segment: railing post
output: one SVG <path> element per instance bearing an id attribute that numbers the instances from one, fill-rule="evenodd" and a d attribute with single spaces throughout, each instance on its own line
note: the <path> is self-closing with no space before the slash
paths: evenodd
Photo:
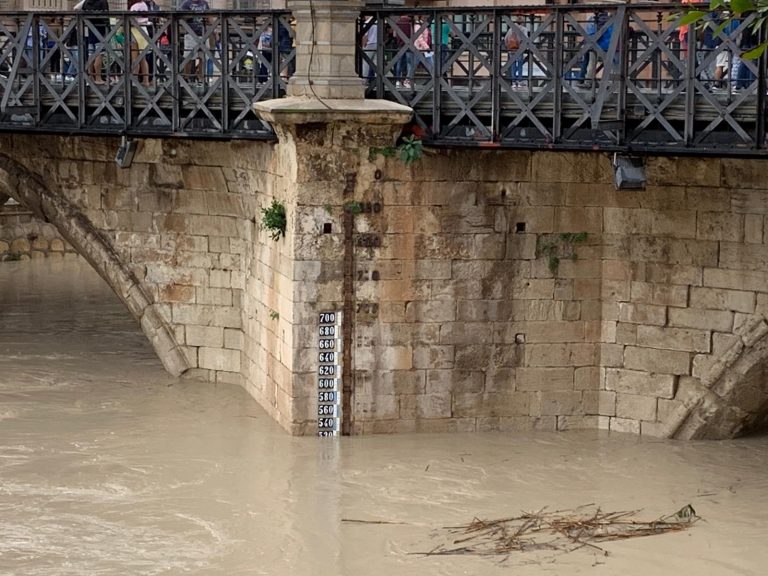
<path id="1" fill-rule="evenodd" d="M 271 58 L 271 73 L 270 77 L 272 82 L 272 97 L 275 98 L 279 97 L 280 85 L 281 80 L 280 71 L 280 54 L 279 50 L 280 36 L 280 29 L 281 23 L 278 15 L 273 13 L 271 16 L 272 20 L 272 35 Z"/>
<path id="2" fill-rule="evenodd" d="M 125 14 L 121 17 L 124 38 L 122 47 L 123 65 L 123 80 L 125 132 L 131 129 L 133 122 L 133 110 L 132 99 L 134 79 L 135 78 L 137 85 L 141 85 L 139 64 L 140 52 L 138 53 L 136 63 L 136 72 L 134 75 L 134 63 L 132 59 L 131 43 L 133 39 L 133 22 L 129 14 Z M 108 61 L 106 73 L 106 79 L 109 84 L 110 75 L 109 65 Z M 108 51 L 106 38 L 103 44 Z M 106 37 L 110 32 L 108 31 Z"/>
<path id="3" fill-rule="evenodd" d="M 620 125 L 617 131 L 617 144 L 620 146 L 625 146 L 627 133 L 626 126 L 627 82 L 628 75 L 631 34 L 630 20 L 632 8 L 629 4 L 624 13 L 621 24 L 620 64 L 619 68 L 618 87 L 618 107 L 617 112 Z"/>
<path id="4" fill-rule="evenodd" d="M 384 98 L 384 87 L 385 65 L 386 66 L 384 48 L 385 44 L 384 39 L 385 30 L 384 19 L 387 17 L 379 11 L 376 12 L 377 38 L 376 63 L 376 72 L 375 76 L 376 84 L 376 96 L 381 99 Z"/>
<path id="5" fill-rule="evenodd" d="M 565 18 L 563 12 L 557 10 L 555 14 L 555 42 L 554 50 L 556 51 L 552 59 L 554 67 L 552 83 L 553 89 L 553 112 L 552 135 L 553 143 L 560 141 L 562 134 L 562 92 L 564 69 L 564 36 Z"/>
<path id="6" fill-rule="evenodd" d="M 222 132 L 225 133 L 230 129 L 230 117 L 229 110 L 230 106 L 229 97 L 229 79 L 231 74 L 229 59 L 229 16 L 222 13 L 221 20 L 221 31 L 219 39 L 219 55 L 221 68 L 220 72 L 221 76 L 222 102 Z M 214 56 L 216 52 L 214 49 Z"/>
<path id="7" fill-rule="evenodd" d="M 31 40 L 32 44 L 31 51 L 31 55 L 32 62 L 30 62 L 33 73 L 33 97 L 36 104 L 35 125 L 39 125 L 42 115 L 40 99 L 40 77 L 42 73 L 40 66 L 41 57 L 40 50 L 39 23 L 39 15 L 33 15 L 31 23 Z M 27 39 L 22 37 L 22 42 L 26 43 Z"/>
<path id="8" fill-rule="evenodd" d="M 173 12 L 170 16 L 169 30 L 170 38 L 170 44 L 174 47 L 171 53 L 171 78 L 173 79 L 172 86 L 172 130 L 175 132 L 179 131 L 181 122 L 180 83 L 179 79 L 182 75 L 180 52 L 178 48 L 178 44 L 181 40 L 179 32 L 179 16 Z"/>
<path id="9" fill-rule="evenodd" d="M 765 52 L 763 52 L 758 59 L 758 87 L 756 103 L 756 132 L 755 136 L 756 140 L 756 149 L 765 149 L 766 125 L 766 93 L 766 66 L 767 62 Z M 768 40 L 765 27 L 763 25 L 759 30 L 758 37 L 759 45 Z"/>
<path id="10" fill-rule="evenodd" d="M 690 146 L 693 142 L 694 138 L 695 105 L 695 81 L 697 57 L 696 59 L 697 30 L 695 26 L 689 26 L 687 36 L 687 45 L 685 73 L 684 80 L 686 88 L 685 104 L 684 142 L 686 147 Z"/>
<path id="11" fill-rule="evenodd" d="M 75 15 L 76 21 L 76 40 L 78 48 L 78 52 L 77 57 L 78 61 L 76 78 L 78 85 L 77 97 L 78 101 L 78 129 L 82 128 L 85 124 L 85 94 L 86 78 L 87 72 L 86 68 L 88 60 L 88 47 L 85 41 L 84 27 L 85 25 L 82 15 L 79 13 Z"/>
<path id="12" fill-rule="evenodd" d="M 355 73 L 355 62 L 357 42 L 356 23 L 362 8 L 362 0 L 289 0 L 288 5 L 296 20 L 296 71 L 288 85 L 288 95 L 293 96 L 303 96 L 325 98 L 356 99 L 364 99 L 364 81 Z"/>
<path id="13" fill-rule="evenodd" d="M 492 88 L 491 92 L 492 98 L 491 112 L 492 116 L 491 121 L 491 132 L 493 141 L 499 141 L 500 127 L 501 85 L 499 78 L 501 71 L 501 44 L 503 37 L 501 33 L 502 19 L 498 11 L 494 10 L 493 24 L 492 49 Z"/>

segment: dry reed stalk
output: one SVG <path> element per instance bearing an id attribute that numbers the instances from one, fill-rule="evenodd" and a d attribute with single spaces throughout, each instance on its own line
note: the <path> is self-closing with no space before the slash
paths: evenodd
<path id="1" fill-rule="evenodd" d="M 598 543 L 686 530 L 699 519 L 690 505 L 673 514 L 649 521 L 634 519 L 640 510 L 607 512 L 591 504 L 572 509 L 547 512 L 543 508 L 537 512 L 525 512 L 519 516 L 488 520 L 474 518 L 469 524 L 442 528 L 448 533 L 450 543 L 440 544 L 423 555 L 507 555 L 511 553 L 535 550 L 553 550 L 561 552 L 570 552 L 585 547 L 593 548 L 604 554 L 608 554 Z"/>

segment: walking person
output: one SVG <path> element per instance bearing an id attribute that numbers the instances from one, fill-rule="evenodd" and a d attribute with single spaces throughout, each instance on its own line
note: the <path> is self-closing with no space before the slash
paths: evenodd
<path id="1" fill-rule="evenodd" d="M 396 88 L 401 88 L 410 89 L 412 85 L 413 71 L 414 73 L 413 53 L 410 46 L 400 55 L 395 64 L 394 71 L 396 79 Z M 393 32 L 398 52 L 407 44 L 405 38 L 410 40 L 413 30 L 413 23 L 411 17 L 407 15 L 401 15 L 396 22 L 396 28 Z M 396 33 L 399 29 L 401 34 Z"/>
<path id="2" fill-rule="evenodd" d="M 278 66 L 282 80 L 287 81 L 295 72 L 295 57 L 291 58 L 291 52 L 293 51 L 294 35 L 290 23 L 286 23 L 282 19 L 278 19 L 277 46 Z"/>
<path id="3" fill-rule="evenodd" d="M 414 25 L 415 33 L 414 46 L 417 52 L 423 54 L 427 70 L 431 75 L 433 68 L 433 62 L 432 41 L 430 27 L 425 24 L 422 18 L 418 15 Z M 416 68 L 421 60 L 417 58 L 414 53 L 415 60 L 414 69 Z"/>
<path id="4" fill-rule="evenodd" d="M 451 54 L 451 26 L 447 19 L 449 16 L 437 16 L 433 21 L 431 25 L 431 35 L 433 42 L 433 48 L 437 51 L 439 45 L 440 61 L 440 66 L 441 74 L 447 74 L 447 64 Z M 437 20 L 441 20 L 438 28 L 437 24 Z"/>
<path id="5" fill-rule="evenodd" d="M 739 45 L 741 52 L 739 65 L 736 78 L 735 87 L 738 90 L 750 88 L 756 77 L 751 65 L 755 65 L 755 61 L 745 59 L 743 55 L 758 46 L 758 37 L 757 33 L 752 27 L 752 25 L 748 25 L 744 29 L 741 34 Z M 744 18 L 750 14 L 744 13 Z"/>
<path id="6" fill-rule="evenodd" d="M 97 85 L 104 85 L 106 82 L 103 75 L 103 53 L 105 49 L 104 37 L 106 37 L 110 19 L 106 18 L 94 18 L 90 20 L 91 27 L 86 27 L 87 37 L 87 48 L 85 56 L 86 64 L 86 73 L 93 79 L 93 83 Z M 73 9 L 85 12 L 109 12 L 109 7 L 108 0 L 81 0 Z M 89 62 L 91 53 L 95 53 L 93 60 Z"/>
<path id="7" fill-rule="evenodd" d="M 257 79 L 258 83 L 265 83 L 269 79 L 271 68 L 273 55 L 273 51 L 272 47 L 273 43 L 273 31 L 272 26 L 268 24 L 260 35 L 257 49 L 260 53 L 262 57 L 259 67 L 259 71 Z"/>
<path id="8" fill-rule="evenodd" d="M 504 46 L 508 52 L 508 60 L 510 63 L 509 67 L 511 86 L 514 87 L 522 86 L 525 84 L 523 74 L 523 70 L 524 58 L 520 57 L 517 53 L 525 35 L 524 31 L 513 19 L 510 24 L 504 38 Z"/>
<path id="9" fill-rule="evenodd" d="M 362 42 L 364 56 L 362 66 L 362 78 L 369 82 L 373 82 L 375 76 L 374 72 L 377 65 L 376 59 L 377 57 L 377 49 L 379 33 L 379 23 L 375 21 L 369 16 L 365 24 L 369 26 Z"/>
<path id="10" fill-rule="evenodd" d="M 77 28 L 73 27 L 66 37 L 63 42 L 68 56 L 64 61 L 63 78 L 64 82 L 73 82 L 78 72 L 79 46 L 77 40 Z"/>
<path id="11" fill-rule="evenodd" d="M 598 35 L 596 44 L 602 51 L 606 53 L 603 67 L 610 62 L 616 63 L 616 55 L 607 53 L 609 49 L 613 30 L 613 24 L 608 24 L 610 16 L 607 12 L 600 10 L 595 14 L 594 21 L 594 27 L 589 27 L 588 32 L 589 36 L 593 38 Z M 578 87 L 587 89 L 592 88 L 597 78 L 597 67 L 600 60 L 597 50 L 591 49 L 589 55 L 585 79 L 577 84 Z"/>
<path id="12" fill-rule="evenodd" d="M 142 53 L 147 48 L 149 32 L 148 27 L 150 23 L 148 16 L 138 16 L 132 23 L 131 29 L 130 48 L 132 65 L 131 70 L 133 75 L 138 74 L 138 79 L 145 88 L 150 88 L 149 75 L 149 66 L 146 58 Z M 149 7 L 145 0 L 130 0 L 129 7 L 129 11 L 144 13 L 149 12 Z"/>
<path id="13" fill-rule="evenodd" d="M 203 49 L 202 43 L 205 32 L 206 18 L 202 16 L 194 16 L 188 19 L 188 26 L 191 33 L 184 34 L 184 48 L 185 54 L 189 59 L 184 68 L 184 74 L 187 79 L 193 78 L 193 71 L 199 83 L 203 83 L 203 75 L 205 60 L 205 53 Z M 206 0 L 184 0 L 179 9 L 184 12 L 206 12 L 210 11 L 210 6 Z"/>

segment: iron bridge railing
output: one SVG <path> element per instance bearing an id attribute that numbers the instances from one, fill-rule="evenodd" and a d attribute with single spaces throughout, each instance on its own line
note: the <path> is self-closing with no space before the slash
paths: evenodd
<path id="1" fill-rule="evenodd" d="M 359 24 L 359 72 L 367 82 L 367 97 L 392 99 L 415 109 L 413 130 L 431 144 L 448 145 L 611 150 L 732 155 L 766 155 L 766 58 L 740 61 L 738 56 L 765 36 L 750 37 L 754 15 L 720 31 L 714 15 L 707 28 L 681 31 L 677 6 L 653 4 L 609 5 L 604 4 L 439 10 L 402 8 L 363 12 Z M 253 114 L 252 102 L 282 96 L 295 66 L 294 32 L 288 11 L 213 11 L 202 14 L 177 12 L 41 13 L 0 13 L 0 130 L 209 138 L 274 138 L 271 127 Z"/>
<path id="2" fill-rule="evenodd" d="M 434 144 L 641 151 L 660 153 L 735 154 L 766 154 L 765 124 L 766 60 L 740 60 L 738 56 L 764 39 L 763 33 L 750 34 L 754 14 L 719 32 L 717 16 L 711 14 L 704 29 L 680 27 L 679 5 L 640 4 L 622 5 L 605 4 L 477 9 L 392 9 L 364 12 L 359 23 L 359 72 L 367 82 L 368 96 L 393 100 L 415 109 L 415 131 Z"/>
<path id="3" fill-rule="evenodd" d="M 295 52 L 290 13 L 278 11 L 216 12 L 198 13 L 170 12 L 34 13 L 0 14 L 0 131 L 34 131 L 155 136 L 175 135 L 202 138 L 273 138 L 271 127 L 252 112 L 252 102 L 282 96 L 294 67 Z"/>

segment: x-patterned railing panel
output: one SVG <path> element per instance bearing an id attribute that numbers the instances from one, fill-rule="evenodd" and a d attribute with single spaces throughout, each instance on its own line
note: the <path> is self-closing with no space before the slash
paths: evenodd
<path id="1" fill-rule="evenodd" d="M 290 13 L 277 11 L 215 12 L 201 13 L 168 12 L 50 13 L 0 14 L 0 130 L 30 130 L 158 136 L 183 136 L 207 138 L 274 138 L 271 127 L 256 116 L 252 109 L 253 102 L 283 96 L 295 63 L 294 32 Z"/>
<path id="2" fill-rule="evenodd" d="M 503 62 L 499 69 L 498 81 L 499 101 L 504 113 L 500 114 L 498 136 L 501 141 L 518 141 L 536 144 L 547 144 L 554 141 L 557 130 L 555 92 L 553 84 L 557 78 L 556 52 L 553 48 L 557 14 L 551 13 L 540 19 L 532 17 L 525 11 L 518 12 L 502 13 L 495 26 L 499 31 L 500 58 Z M 513 38 L 517 45 L 506 42 L 507 38 Z"/>
<path id="3" fill-rule="evenodd" d="M 743 36 L 755 16 L 749 16 L 732 28 L 718 31 L 716 21 L 708 28 L 716 33 L 680 26 L 680 5 L 640 4 L 587 5 L 444 9 L 402 8 L 364 12 L 359 25 L 360 71 L 369 84 L 369 97 L 387 98 L 414 107 L 416 131 L 432 144 L 593 149 L 679 153 L 768 154 L 765 138 L 765 97 L 759 91 L 765 86 L 766 56 L 741 64 L 743 77 L 737 77 L 738 56 L 748 48 Z M 426 47 L 420 33 L 425 23 L 431 34 Z M 725 62 L 727 70 L 721 79 L 715 79 L 715 70 Z M 509 42 L 509 29 L 516 31 L 517 40 Z"/>

